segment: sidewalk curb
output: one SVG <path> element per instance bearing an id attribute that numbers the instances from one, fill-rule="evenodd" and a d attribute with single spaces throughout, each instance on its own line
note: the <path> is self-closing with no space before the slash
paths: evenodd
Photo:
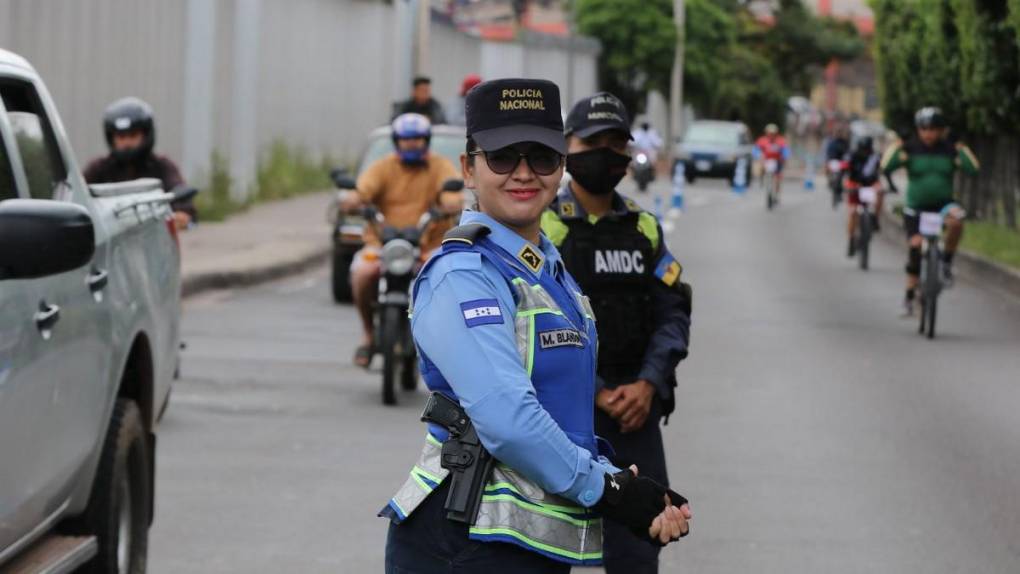
<path id="1" fill-rule="evenodd" d="M 956 267 L 963 276 L 981 285 L 1005 292 L 1020 299 L 1020 271 L 1015 270 L 975 253 L 960 249 L 955 257 Z M 884 211 L 881 215 L 884 227 L 894 229 L 902 235 L 903 230 L 902 219 L 895 217 L 890 211 Z M 890 236 L 889 240 L 903 247 L 903 242 L 893 240 Z"/>
<path id="2" fill-rule="evenodd" d="M 252 286 L 273 280 L 300 273 L 327 261 L 332 250 L 332 245 L 326 244 L 320 248 L 300 258 L 245 270 L 201 273 L 182 278 L 181 291 L 181 298 L 185 299 L 210 290 Z"/>

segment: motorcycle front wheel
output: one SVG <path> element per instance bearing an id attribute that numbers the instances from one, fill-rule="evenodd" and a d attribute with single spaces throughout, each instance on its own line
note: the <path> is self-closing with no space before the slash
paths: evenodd
<path id="1" fill-rule="evenodd" d="M 382 306 L 379 325 L 381 330 L 380 335 L 381 346 L 380 350 L 383 357 L 382 386 L 382 402 L 386 405 L 396 405 L 396 396 L 395 389 L 398 382 L 402 379 L 405 368 L 404 356 L 401 351 L 404 323 L 406 316 L 402 316 L 402 310 L 395 306 Z"/>

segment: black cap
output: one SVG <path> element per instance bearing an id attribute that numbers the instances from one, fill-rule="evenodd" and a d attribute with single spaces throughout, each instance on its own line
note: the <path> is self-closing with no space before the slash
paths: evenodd
<path id="1" fill-rule="evenodd" d="M 630 139 L 630 118 L 624 105 L 617 97 L 608 92 L 599 92 L 591 96 L 581 99 L 573 106 L 566 120 L 566 134 L 584 138 L 606 130 L 618 130 L 627 134 Z"/>
<path id="2" fill-rule="evenodd" d="M 491 151 L 522 142 L 536 142 L 547 146 L 562 154 L 567 153 L 561 114 L 559 89 L 552 81 L 531 79 L 499 79 L 480 83 L 469 91 L 465 101 L 467 133 L 483 151 Z"/>

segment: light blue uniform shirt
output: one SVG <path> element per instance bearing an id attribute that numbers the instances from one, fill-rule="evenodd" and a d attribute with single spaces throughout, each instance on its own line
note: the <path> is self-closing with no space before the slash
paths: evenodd
<path id="1" fill-rule="evenodd" d="M 433 263 L 418 280 L 419 284 L 413 304 L 412 327 L 415 342 L 444 376 L 473 422 L 483 444 L 495 458 L 532 480 L 548 492 L 560 495 L 589 508 L 601 498 L 605 474 L 619 471 L 604 457 L 596 457 L 570 440 L 540 403 L 516 346 L 513 319 L 475 329 L 466 325 L 461 303 L 496 298 L 504 317 L 514 318 L 516 305 L 506 278 L 477 252 L 453 252 L 445 255 Z M 489 239 L 510 254 L 519 253 L 529 242 L 482 212 L 466 211 L 460 224 L 479 223 L 491 228 Z M 542 235 L 538 247 L 544 256 L 544 265 L 534 274 L 565 272 L 558 250 Z M 577 383 L 595 385 L 592 380 Z"/>

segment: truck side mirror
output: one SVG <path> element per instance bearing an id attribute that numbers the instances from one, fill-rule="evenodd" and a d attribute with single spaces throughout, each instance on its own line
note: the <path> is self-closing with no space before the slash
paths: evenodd
<path id="1" fill-rule="evenodd" d="M 29 279 L 62 273 L 83 266 L 92 259 L 95 249 L 94 230 L 92 220 L 87 210 L 75 204 L 46 200 L 22 199 L 11 199 L 0 202 L 0 279 Z"/>

